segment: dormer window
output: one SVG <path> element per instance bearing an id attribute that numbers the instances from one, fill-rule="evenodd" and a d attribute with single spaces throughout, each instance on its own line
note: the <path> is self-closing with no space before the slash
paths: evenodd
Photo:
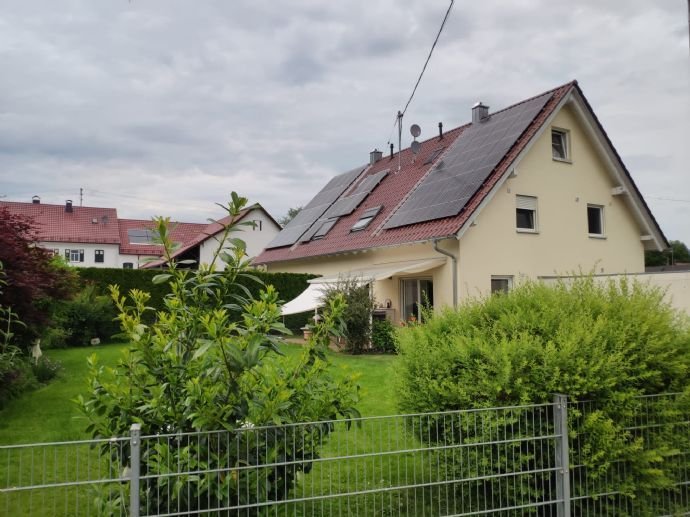
<path id="1" fill-rule="evenodd" d="M 552 129 L 552 155 L 554 160 L 570 162 L 569 135 L 568 131 L 560 129 Z"/>
<path id="2" fill-rule="evenodd" d="M 365 229 L 378 214 L 382 208 L 382 206 L 378 206 L 376 207 L 370 208 L 364 211 L 356 223 L 352 226 L 351 231 L 352 232 L 360 231 Z"/>

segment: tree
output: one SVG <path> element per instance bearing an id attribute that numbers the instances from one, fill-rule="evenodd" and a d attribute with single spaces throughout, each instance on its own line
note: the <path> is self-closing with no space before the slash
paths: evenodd
<path id="1" fill-rule="evenodd" d="M 289 208 L 287 214 L 282 217 L 278 219 L 278 223 L 283 227 L 284 227 L 293 219 L 297 216 L 302 209 L 302 205 L 297 207 Z"/>
<path id="2" fill-rule="evenodd" d="M 227 226 L 210 263 L 191 271 L 172 258 L 173 247 L 166 218 L 157 218 L 157 229 L 169 269 L 153 278 L 154 283 L 169 282 L 171 290 L 152 325 L 142 322 L 149 295 L 133 288 L 126 299 L 114 285 L 111 294 L 120 312 L 119 321 L 132 346 L 115 369 L 105 369 L 92 357 L 89 395 L 77 401 L 89 424 L 87 431 L 95 437 L 125 436 L 133 422 L 141 423 L 142 435 L 165 434 L 174 438 L 154 443 L 141 458 L 143 471 L 150 475 L 142 484 L 142 514 L 200 513 L 234 505 L 285 499 L 301 472 L 307 473 L 333 426 L 322 422 L 344 416 L 356 416 L 357 389 L 351 376 L 338 381 L 330 376 L 325 351 L 333 329 L 337 327 L 345 306 L 342 297 L 332 299 L 327 317 L 315 327 L 312 340 L 299 357 L 284 357 L 276 346 L 287 331 L 281 322 L 278 294 L 269 284 L 255 297 L 237 281 L 241 278 L 253 280 L 243 241 L 228 238 L 241 222 Z M 234 194 L 227 210 L 233 221 L 248 201 Z M 103 454 L 111 454 L 115 468 L 127 467 L 127 457 L 107 446 Z M 106 491 L 99 499 L 112 506 L 121 502 L 117 493 Z M 171 464 L 180 472 L 198 472 L 193 475 L 168 476 Z M 316 423 L 308 426 L 281 426 L 305 421 Z M 221 273 L 214 268 L 218 260 L 227 264 Z"/>
<path id="3" fill-rule="evenodd" d="M 76 275 L 69 268 L 60 266 L 59 261 L 54 260 L 51 254 L 38 246 L 37 237 L 34 224 L 30 218 L 10 213 L 6 207 L 0 207 L 0 261 L 4 264 L 6 286 L 0 297 L 1 304 L 12 309 L 25 324 L 24 339 L 34 337 L 40 334 L 40 329 L 48 323 L 50 314 L 50 300 L 55 299 L 63 299 L 69 297 L 76 289 Z"/>
<path id="4" fill-rule="evenodd" d="M 335 286 L 325 288 L 325 300 L 331 300 L 337 297 L 343 297 L 347 305 L 343 314 L 344 328 L 343 332 L 346 342 L 346 349 L 353 354 L 359 354 L 363 352 L 370 346 L 372 337 L 372 314 L 374 307 L 374 301 L 368 284 L 363 284 L 357 279 L 350 278 L 339 281 Z"/>
<path id="5" fill-rule="evenodd" d="M 690 263 L 690 251 L 686 245 L 681 240 L 673 240 L 669 242 L 670 248 L 661 252 L 657 251 L 649 251 L 645 252 L 645 266 L 659 266 L 672 265 L 680 263 Z"/>

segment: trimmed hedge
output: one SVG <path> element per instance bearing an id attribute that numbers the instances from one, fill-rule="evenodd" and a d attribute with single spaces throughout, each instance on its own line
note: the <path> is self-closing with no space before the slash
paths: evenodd
<path id="1" fill-rule="evenodd" d="M 99 294 L 109 294 L 108 286 L 112 284 L 120 285 L 120 292 L 124 294 L 133 289 L 138 289 L 151 293 L 151 298 L 148 304 L 156 310 L 161 310 L 164 306 L 163 300 L 170 290 L 167 282 L 156 284 L 152 282 L 153 277 L 163 272 L 158 269 L 130 269 L 108 268 L 81 268 L 77 270 L 81 279 L 95 286 Z M 251 273 L 268 285 L 273 285 L 278 292 L 281 300 L 288 301 L 296 297 L 308 287 L 308 281 L 318 275 L 288 273 L 270 273 L 255 271 Z M 308 323 L 312 315 L 309 311 L 301 314 L 291 315 L 284 318 L 286 327 L 296 332 Z M 243 284 L 252 294 L 257 295 L 262 286 L 250 280 L 244 280 Z M 149 314 L 149 324 L 153 318 L 153 313 Z"/>

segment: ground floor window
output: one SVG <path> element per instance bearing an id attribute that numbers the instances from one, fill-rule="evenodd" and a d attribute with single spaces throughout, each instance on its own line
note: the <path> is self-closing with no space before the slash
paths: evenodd
<path id="1" fill-rule="evenodd" d="M 513 276 L 491 276 L 491 294 L 500 293 L 508 293 L 512 287 L 513 280 Z"/>
<path id="2" fill-rule="evenodd" d="M 69 262 L 84 262 L 84 249 L 65 249 L 65 259 Z"/>
<path id="3" fill-rule="evenodd" d="M 423 317 L 422 310 L 423 307 L 433 307 L 433 283 L 431 279 L 404 279 L 401 281 L 402 303 L 402 313 L 403 321 L 422 321 Z"/>
<path id="4" fill-rule="evenodd" d="M 133 269 L 133 263 L 131 262 L 127 262 L 123 263 L 123 269 Z"/>
<path id="5" fill-rule="evenodd" d="M 104 263 L 104 250 L 95 250 L 95 256 L 94 258 L 96 263 Z"/>

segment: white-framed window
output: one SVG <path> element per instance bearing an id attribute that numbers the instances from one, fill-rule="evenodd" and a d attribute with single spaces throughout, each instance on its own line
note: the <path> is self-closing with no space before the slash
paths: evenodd
<path id="1" fill-rule="evenodd" d="M 537 223 L 537 198 L 533 196 L 516 195 L 516 228 L 518 232 L 529 232 L 536 233 L 538 228 Z"/>
<path id="2" fill-rule="evenodd" d="M 433 308 L 433 282 L 431 278 L 410 278 L 401 280 L 402 316 L 403 321 L 421 321 L 423 318 L 423 307 Z"/>
<path id="3" fill-rule="evenodd" d="M 84 262 L 84 249 L 65 249 L 65 259 L 69 262 Z"/>
<path id="4" fill-rule="evenodd" d="M 508 275 L 491 275 L 491 294 L 504 293 L 508 293 L 512 289 L 513 281 L 513 277 Z"/>
<path id="5" fill-rule="evenodd" d="M 587 204 L 587 212 L 588 234 L 593 237 L 602 237 L 605 235 L 604 230 L 604 207 L 600 205 Z"/>
<path id="6" fill-rule="evenodd" d="M 563 129 L 553 128 L 551 132 L 552 144 L 552 156 L 554 160 L 570 162 L 571 160 L 569 131 Z"/>
<path id="7" fill-rule="evenodd" d="M 100 250 L 96 249 L 95 252 L 94 259 L 95 263 L 104 263 L 104 250 Z"/>

